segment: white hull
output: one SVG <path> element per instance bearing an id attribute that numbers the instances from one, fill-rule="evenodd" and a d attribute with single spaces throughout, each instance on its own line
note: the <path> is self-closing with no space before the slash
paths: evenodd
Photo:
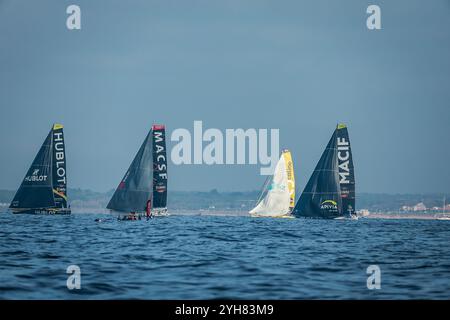
<path id="1" fill-rule="evenodd" d="M 168 212 L 167 208 L 158 209 L 154 208 L 153 210 L 152 208 L 151 215 L 154 217 L 166 217 L 170 215 Z"/>
<path id="2" fill-rule="evenodd" d="M 155 217 L 167 217 L 171 215 L 167 212 L 165 213 L 152 213 L 152 216 Z"/>
<path id="3" fill-rule="evenodd" d="M 265 215 L 266 214 L 252 214 L 251 212 L 250 216 L 256 218 L 296 218 L 293 215 L 289 214 L 278 215 L 274 214 L 273 215 L 269 214 Z"/>

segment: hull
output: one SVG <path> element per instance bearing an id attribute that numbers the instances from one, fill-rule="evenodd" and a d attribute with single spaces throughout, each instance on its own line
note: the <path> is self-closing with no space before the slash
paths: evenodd
<path id="1" fill-rule="evenodd" d="M 269 215 L 257 214 L 250 214 L 251 217 L 258 218 L 276 218 L 291 219 L 295 218 L 294 216 L 290 214 L 277 215 L 273 215 L 267 214 Z"/>
<path id="2" fill-rule="evenodd" d="M 14 214 L 25 214 L 44 215 L 67 215 L 71 214 L 71 210 L 69 209 L 57 209 L 59 210 L 51 209 L 25 209 L 21 210 L 15 209 L 11 212 Z"/>
<path id="3" fill-rule="evenodd" d="M 149 217 L 148 218 L 146 212 L 137 212 L 133 213 L 129 212 L 123 212 L 111 211 L 111 215 L 112 214 L 117 217 L 117 220 L 124 221 L 135 221 L 149 218 L 158 217 L 166 217 L 170 215 L 166 209 L 158 210 L 160 209 L 153 209 L 151 212 L 151 216 Z"/>
<path id="4" fill-rule="evenodd" d="M 304 216 L 296 216 L 296 218 L 305 219 L 309 219 L 326 220 L 341 220 L 341 217 L 314 217 L 310 216 L 312 217 Z"/>
<path id="5" fill-rule="evenodd" d="M 152 214 L 152 217 L 167 217 L 171 215 L 168 213 L 161 213 L 159 214 Z"/>
<path id="6" fill-rule="evenodd" d="M 159 209 L 154 208 L 151 212 L 152 216 L 155 217 L 166 217 L 170 215 L 168 212 L 167 208 Z"/>
<path id="7" fill-rule="evenodd" d="M 122 221 L 136 221 L 141 220 L 143 219 L 143 215 L 138 214 L 132 215 L 134 214 L 127 214 L 123 215 L 119 215 L 117 218 L 117 220 Z"/>
<path id="8" fill-rule="evenodd" d="M 311 219 L 331 220 L 358 220 L 358 217 L 356 216 L 343 216 L 339 215 L 325 216 L 303 216 L 299 215 L 294 217 L 298 218 Z"/>
<path id="9" fill-rule="evenodd" d="M 111 211 L 110 213 L 120 221 L 128 221 L 141 220 L 141 218 L 145 216 L 145 213 L 141 212 L 137 212 L 133 213 L 129 212 L 125 212 Z"/>

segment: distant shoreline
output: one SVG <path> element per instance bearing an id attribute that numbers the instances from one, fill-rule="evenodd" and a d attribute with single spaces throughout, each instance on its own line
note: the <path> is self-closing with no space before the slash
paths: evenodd
<path id="1" fill-rule="evenodd" d="M 364 216 L 360 216 L 361 219 L 390 219 L 394 220 L 401 219 L 426 220 L 437 220 L 444 217 L 449 217 L 450 213 L 443 214 L 441 213 L 401 213 L 392 213 L 388 212 L 382 213 L 378 212 L 376 213 L 370 213 Z M 201 209 L 197 210 L 183 209 L 178 209 L 170 210 L 169 208 L 169 213 L 173 215 L 194 216 L 241 216 L 239 217 L 246 216 L 251 217 L 247 211 L 233 210 L 205 210 Z M 110 214 L 109 209 L 95 208 L 88 208 L 76 207 L 71 209 L 73 214 Z M 0 213 L 8 213 L 8 207 L 0 207 Z"/>
<path id="2" fill-rule="evenodd" d="M 371 214 L 370 218 L 403 219 L 434 219 L 438 216 L 442 215 L 444 199 L 450 199 L 450 194 L 441 193 L 425 194 L 381 194 L 357 193 L 357 207 L 360 211 L 361 216 Z M 175 214 L 181 214 L 190 213 L 200 215 L 223 215 L 242 216 L 255 207 L 261 191 L 238 191 L 234 192 L 213 190 L 208 192 L 192 191 L 169 191 L 169 210 Z M 107 192 L 98 192 L 89 190 L 68 188 L 69 200 L 73 213 L 82 213 L 89 212 L 101 214 L 109 213 L 106 207 L 114 190 Z M 16 191 L 0 189 L 0 211 L 6 211 Z M 414 211 L 414 207 L 426 208 L 426 210 Z M 450 204 L 446 210 L 450 213 Z"/>
<path id="3" fill-rule="evenodd" d="M 437 220 L 440 218 L 442 218 L 446 216 L 443 214 L 427 214 L 421 213 L 423 214 L 401 213 L 371 213 L 368 215 L 363 217 L 363 218 L 372 219 L 405 219 L 426 220 Z"/>

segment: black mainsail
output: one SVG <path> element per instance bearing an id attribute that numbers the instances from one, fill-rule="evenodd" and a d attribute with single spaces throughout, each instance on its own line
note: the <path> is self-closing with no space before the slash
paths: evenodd
<path id="1" fill-rule="evenodd" d="M 10 209 L 15 213 L 52 214 L 70 214 L 67 203 L 67 185 L 65 148 L 63 126 L 59 124 L 55 124 L 50 131 L 45 140 L 15 195 L 10 205 Z"/>
<path id="2" fill-rule="evenodd" d="M 153 125 L 130 166 L 120 183 L 107 206 L 108 209 L 118 212 L 127 213 L 145 213 L 147 208 L 148 201 L 152 201 L 152 207 L 166 210 L 167 202 L 167 168 L 165 138 L 165 126 Z"/>
<path id="3" fill-rule="evenodd" d="M 324 218 L 331 218 L 346 217 L 354 214 L 355 202 L 355 189 L 354 170 L 347 127 L 341 124 L 337 127 L 327 145 L 295 208 L 293 214 L 299 217 Z"/>

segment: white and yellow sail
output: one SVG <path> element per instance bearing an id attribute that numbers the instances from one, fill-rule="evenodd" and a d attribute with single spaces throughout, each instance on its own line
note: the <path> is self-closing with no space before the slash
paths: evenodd
<path id="1" fill-rule="evenodd" d="M 291 152 L 287 150 L 286 150 L 281 154 L 284 159 L 285 164 L 286 168 L 287 180 L 287 184 L 289 192 L 289 205 L 290 211 L 291 213 L 295 206 L 295 179 L 293 163 Z"/>
<path id="2" fill-rule="evenodd" d="M 290 214 L 295 205 L 295 181 L 292 157 L 290 151 L 284 150 L 275 168 L 275 171 L 268 184 L 264 186 L 261 199 L 256 206 L 249 213 L 253 216 L 276 217 L 285 217 L 290 216 Z"/>

